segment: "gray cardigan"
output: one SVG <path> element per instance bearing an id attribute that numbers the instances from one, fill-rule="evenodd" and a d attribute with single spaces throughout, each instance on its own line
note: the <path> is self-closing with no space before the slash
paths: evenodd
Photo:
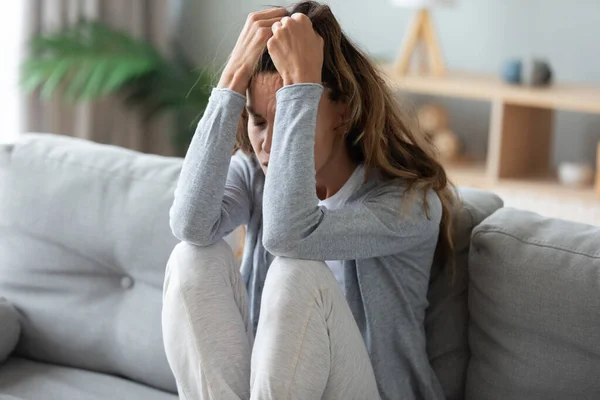
<path id="1" fill-rule="evenodd" d="M 419 195 L 403 206 L 404 187 L 397 181 L 383 180 L 374 172 L 340 210 L 330 210 L 319 206 L 315 188 L 314 141 L 317 110 L 323 87 L 316 84 L 298 84 L 281 88 L 276 95 L 276 113 L 268 173 L 265 177 L 255 157 L 238 152 L 231 158 L 239 119 L 245 103 L 245 97 L 228 89 L 214 89 L 186 156 L 170 213 L 171 226 L 176 238 L 202 247 L 214 243 L 242 224 L 248 226 L 241 272 L 249 294 L 252 321 L 256 330 L 263 286 L 273 256 L 318 260 L 341 260 L 344 264 L 346 297 L 369 351 L 382 399 L 443 399 L 442 390 L 427 359 L 424 323 L 429 277 L 441 219 L 441 202 L 431 190 L 428 196 L 430 212 L 427 218 Z"/>

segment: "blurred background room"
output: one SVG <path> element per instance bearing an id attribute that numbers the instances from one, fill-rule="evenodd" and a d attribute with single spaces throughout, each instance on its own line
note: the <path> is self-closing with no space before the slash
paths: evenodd
<path id="1" fill-rule="evenodd" d="M 221 251 L 221 232 L 243 268 L 238 280 L 259 296 L 273 255 L 294 255 L 303 236 L 292 236 L 286 251 L 263 251 L 262 170 L 239 160 L 237 180 L 226 196 L 211 184 L 222 159 L 204 150 L 207 134 L 198 139 L 195 155 L 207 153 L 215 164 L 182 182 L 178 198 L 194 199 L 194 189 L 215 199 L 214 208 L 187 208 L 188 222 L 177 227 L 170 218 L 184 157 L 220 73 L 249 13 L 291 0 L 2 0 L 0 11 L 0 399 L 63 400 L 178 400 L 177 385 L 165 351 L 163 328 L 174 320 L 164 302 L 167 285 L 173 295 L 199 296 L 192 314 L 183 301 L 181 315 L 216 338 L 201 345 L 222 347 L 221 337 L 239 337 L 195 314 L 216 291 L 203 292 L 210 285 L 232 291 L 232 282 L 201 273 L 229 263 Z M 375 256 L 373 260 L 385 279 L 354 261 L 339 262 L 361 294 L 378 292 L 390 304 L 380 322 L 405 330 L 404 316 L 422 325 L 426 343 L 419 333 L 408 361 L 424 347 L 447 400 L 550 399 L 600 399 L 600 66 L 600 0 L 326 0 L 344 30 L 375 62 L 413 124 L 428 136 L 461 198 L 442 228 L 452 219 L 453 257 L 434 257 L 429 271 L 419 257 L 429 257 L 427 239 L 439 235 L 432 224 L 408 220 L 409 232 L 396 232 L 387 207 L 371 218 L 380 228 L 352 232 L 347 239 L 353 246 L 371 234 L 400 242 L 418 226 L 419 234 L 410 240 L 408 262 L 399 257 L 399 276 Z M 367 316 L 382 303 L 363 301 L 356 290 L 348 296 L 359 312 L 357 321 L 367 343 L 383 335 Z M 352 214 L 318 213 L 300 233 L 340 234 L 336 218 L 346 221 L 358 209 L 351 200 Z M 184 354 L 198 330 L 190 335 L 165 337 Z M 397 384 L 414 386 L 412 378 L 424 364 L 394 378 Z M 235 307 L 245 316 L 238 284 L 235 304 L 226 300 L 212 311 Z M 390 371 L 379 348 L 373 358 L 376 369 Z M 174 362 L 204 379 L 207 368 Z M 366 201 L 378 202 L 388 191 L 377 187 Z M 414 298 L 410 306 L 394 308 L 398 296 Z M 247 235 L 242 220 L 259 227 Z M 213 395 L 234 398 L 233 388 Z M 215 104 L 215 121 L 227 114 Z M 335 353 L 314 362 L 336 362 Z M 198 233 L 198 242 L 180 244 Z M 390 340 L 394 353 L 403 347 Z M 427 299 L 422 297 L 428 274 Z M 440 178 L 434 190 L 446 185 Z"/>
<path id="2" fill-rule="evenodd" d="M 596 50 L 596 39 L 600 34 L 600 4 L 595 0 L 526 0 L 457 0 L 453 1 L 415 0 L 333 0 L 327 2 L 348 34 L 384 69 L 402 104 L 433 140 L 456 185 L 486 188 L 502 196 L 506 205 L 533 210 L 544 215 L 600 224 L 600 183 L 596 183 L 600 137 L 600 56 Z M 208 98 L 210 88 L 235 41 L 247 14 L 266 5 L 258 0 L 26 0 L 5 2 L 0 34 L 0 49 L 3 55 L 0 91 L 2 110 L 0 141 L 12 141 L 22 132 L 40 132 L 67 135 L 159 155 L 182 156 Z M 274 5 L 287 5 L 286 1 L 270 1 Z"/>

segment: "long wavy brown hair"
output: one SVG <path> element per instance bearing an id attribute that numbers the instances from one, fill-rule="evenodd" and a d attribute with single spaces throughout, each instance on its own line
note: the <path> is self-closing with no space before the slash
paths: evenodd
<path id="1" fill-rule="evenodd" d="M 378 70 L 364 53 L 348 39 L 328 6 L 312 1 L 305 1 L 287 7 L 288 15 L 303 13 L 309 17 L 315 30 L 324 40 L 324 61 L 322 71 L 322 82 L 332 101 L 342 101 L 348 105 L 345 142 L 352 160 L 368 169 L 377 169 L 386 179 L 400 179 L 407 185 L 406 194 L 423 193 L 423 205 L 429 218 L 429 205 L 426 199 L 429 191 L 434 190 L 440 198 L 443 210 L 435 259 L 446 261 L 452 257 L 454 247 L 452 237 L 452 213 L 455 202 L 455 195 L 444 169 L 437 159 L 436 152 L 426 135 L 402 115 L 400 105 Z M 238 127 L 236 148 L 249 153 L 253 152 L 247 133 L 247 115 L 245 111 Z M 255 67 L 255 74 L 278 72 L 266 49 Z"/>

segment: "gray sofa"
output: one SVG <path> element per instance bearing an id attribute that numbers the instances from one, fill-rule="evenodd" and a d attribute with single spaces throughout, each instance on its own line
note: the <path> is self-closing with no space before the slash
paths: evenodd
<path id="1" fill-rule="evenodd" d="M 0 398 L 55 400 L 142 400 L 177 399 L 175 384 L 163 350 L 160 324 L 161 292 L 165 263 L 176 242 L 169 231 L 168 213 L 182 160 L 141 154 L 119 148 L 54 135 L 24 134 L 15 145 L 0 145 L 0 297 L 5 298 L 0 303 Z M 503 208 L 501 200 L 492 194 L 472 189 L 462 189 L 464 207 L 456 213 L 457 272 L 453 278 L 441 265 L 434 265 L 429 296 L 430 304 L 426 323 L 429 357 L 449 399 L 600 399 L 600 228 L 543 218 L 531 213 Z"/>

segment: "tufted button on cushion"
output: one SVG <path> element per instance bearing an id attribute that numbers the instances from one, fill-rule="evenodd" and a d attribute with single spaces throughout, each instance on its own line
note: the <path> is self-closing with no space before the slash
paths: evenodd
<path id="1" fill-rule="evenodd" d="M 133 287 L 134 283 L 133 279 L 131 277 L 127 276 L 123 276 L 121 279 L 120 283 L 122 288 L 127 289 L 129 289 Z"/>
<path id="2" fill-rule="evenodd" d="M 168 213 L 181 166 L 181 159 L 146 155 L 111 146 L 101 145 L 68 137 L 45 134 L 23 134 L 12 148 L 0 147 L 0 291 L 23 315 L 20 340 L 14 355 L 39 361 L 121 376 L 171 392 L 176 392 L 176 384 L 165 355 L 161 326 L 162 288 L 167 260 L 177 241 L 170 231 Z"/>

